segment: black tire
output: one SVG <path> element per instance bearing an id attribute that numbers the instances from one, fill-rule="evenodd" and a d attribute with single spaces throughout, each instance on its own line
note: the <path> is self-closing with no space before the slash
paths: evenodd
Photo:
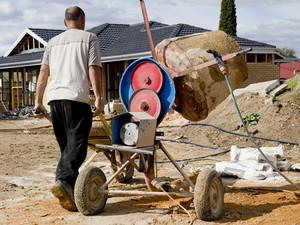
<path id="1" fill-rule="evenodd" d="M 207 221 L 211 221 L 216 220 L 220 218 L 223 210 L 224 200 L 224 190 L 223 186 L 222 181 L 218 172 L 210 168 L 204 168 L 198 176 L 195 187 L 194 196 L 194 200 L 195 210 L 197 215 L 199 219 Z"/>
<path id="2" fill-rule="evenodd" d="M 134 167 L 130 164 L 121 172 L 120 172 L 116 178 L 117 181 L 121 183 L 125 183 L 131 180 L 134 174 Z M 115 151 L 115 155 L 118 167 L 118 168 L 127 161 L 127 159 L 121 152 L 117 151 Z M 116 170 L 118 169 L 114 169 L 114 172 L 118 171 Z"/>
<path id="3" fill-rule="evenodd" d="M 74 192 L 75 203 L 79 211 L 84 215 L 93 215 L 98 214 L 102 211 L 106 204 L 107 198 L 107 194 L 101 194 L 96 191 L 107 181 L 105 175 L 101 169 L 97 167 L 87 167 L 80 173 L 76 181 Z"/>

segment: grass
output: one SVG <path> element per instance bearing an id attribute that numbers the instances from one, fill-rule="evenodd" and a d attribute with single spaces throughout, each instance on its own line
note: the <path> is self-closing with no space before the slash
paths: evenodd
<path id="1" fill-rule="evenodd" d="M 286 92 L 276 98 L 279 100 L 284 101 L 289 103 L 292 104 L 300 105 L 300 73 L 298 73 L 292 78 L 285 81 L 285 84 L 287 84 L 289 88 L 288 89 Z"/>
<path id="2" fill-rule="evenodd" d="M 296 88 L 299 83 L 300 77 L 300 73 L 298 74 L 297 74 L 292 78 L 287 80 L 286 83 L 291 90 L 292 88 L 292 90 Z"/>

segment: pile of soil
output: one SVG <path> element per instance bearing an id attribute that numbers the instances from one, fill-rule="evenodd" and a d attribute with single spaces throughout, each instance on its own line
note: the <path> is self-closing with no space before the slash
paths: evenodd
<path id="1" fill-rule="evenodd" d="M 49 190 L 54 181 L 54 175 L 59 156 L 59 147 L 56 142 L 50 122 L 45 119 L 41 120 L 28 118 L 20 120 L 0 120 L 0 224 L 145 224 L 188 224 L 190 220 L 188 215 L 172 200 L 167 197 L 127 196 L 110 196 L 102 213 L 92 217 L 83 216 L 80 212 L 70 212 L 61 208 L 57 200 L 52 195 Z M 291 185 L 282 179 L 271 182 L 263 181 L 250 181 L 231 178 L 223 178 L 223 183 L 235 187 L 250 188 L 241 190 L 231 189 L 226 189 L 224 210 L 220 220 L 214 222 L 214 224 L 299 224 L 300 218 L 300 199 L 291 193 L 277 191 L 250 189 L 256 187 L 293 190 Z M 257 136 L 299 143 L 300 139 L 300 126 L 299 122 L 300 108 L 291 96 L 300 96 L 299 89 L 295 88 L 275 98 L 254 93 L 246 92 L 236 97 L 243 116 L 251 112 L 260 114 L 260 118 L 257 125 L 250 127 L 257 130 Z M 233 145 L 248 146 L 253 146 L 249 139 L 224 132 L 210 126 L 199 125 L 181 126 L 190 122 L 176 113 L 170 113 L 161 124 L 157 131 L 163 131 L 166 139 L 181 140 L 219 148 L 229 148 Z M 240 122 L 231 98 L 227 98 L 200 123 L 214 125 L 232 132 L 245 134 L 244 128 L 239 127 Z M 163 145 L 176 160 L 201 157 L 225 151 L 221 149 L 214 150 L 189 144 L 164 141 Z M 179 162 L 180 167 L 190 176 L 191 171 L 209 165 L 213 166 L 215 162 L 222 160 L 226 161 L 230 159 L 229 153 L 194 161 L 183 161 Z M 300 149 L 298 145 L 286 144 L 258 139 L 257 143 L 261 146 L 276 146 L 284 144 L 286 156 L 292 163 L 300 163 Z M 161 162 L 157 164 L 158 177 L 182 178 L 170 163 L 165 163 L 167 158 L 158 150 L 157 160 Z M 143 174 L 135 171 L 133 178 L 128 184 L 112 183 L 108 188 L 117 188 L 140 187 L 136 190 L 146 190 Z M 100 167 L 108 179 L 112 174 L 110 163 L 104 154 L 100 153 L 91 164 Z M 178 202 L 190 212 L 195 224 L 212 224 L 197 219 L 194 209 L 193 200 L 189 198 L 176 198 Z M 296 184 L 300 184 L 300 172 L 289 171 L 284 173 Z M 94 152 L 89 151 L 88 157 Z"/>

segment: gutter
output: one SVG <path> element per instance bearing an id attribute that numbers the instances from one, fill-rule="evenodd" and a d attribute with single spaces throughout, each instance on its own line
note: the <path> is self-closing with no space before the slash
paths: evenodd
<path id="1" fill-rule="evenodd" d="M 147 51 L 149 52 L 145 52 L 134 54 L 130 54 L 114 56 L 102 57 L 101 59 L 102 63 L 114 62 L 128 60 L 134 60 L 139 58 L 148 57 L 152 57 L 151 51 Z M 0 69 L 6 69 L 22 67 L 29 66 L 40 66 L 41 64 L 42 59 L 38 59 L 36 60 L 24 61 L 20 62 L 8 63 L 0 64 Z"/>
<path id="2" fill-rule="evenodd" d="M 147 52 L 136 53 L 132 54 L 128 54 L 113 56 L 102 57 L 101 59 L 102 63 L 106 63 L 113 62 L 129 60 L 135 60 L 141 58 L 152 57 L 152 55 L 151 51 L 147 51 Z M 274 53 L 279 55 L 284 58 L 275 60 L 275 62 L 292 62 L 296 61 L 296 58 L 291 58 L 283 55 L 283 53 L 280 49 L 276 48 L 272 49 L 268 48 L 253 48 L 252 53 Z M 42 59 L 37 59 L 39 60 L 34 60 L 22 62 L 16 62 L 12 63 L 0 64 L 0 69 L 4 69 L 15 68 L 25 66 L 40 66 L 41 64 Z M 244 48 L 243 45 L 242 48 Z"/>
<path id="3" fill-rule="evenodd" d="M 21 62 L 8 63 L 2 64 L 0 65 L 0 69 L 5 69 L 16 68 L 26 66 L 36 66 L 41 65 L 41 61 L 43 60 L 39 59 L 37 60 L 33 60 Z"/>

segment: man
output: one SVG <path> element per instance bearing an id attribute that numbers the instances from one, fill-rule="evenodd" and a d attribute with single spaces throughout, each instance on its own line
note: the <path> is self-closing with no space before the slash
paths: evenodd
<path id="1" fill-rule="evenodd" d="M 62 207 L 68 210 L 75 211 L 77 210 L 74 200 L 74 187 L 80 165 L 82 164 L 86 157 L 87 151 L 88 136 L 92 125 L 92 115 L 96 116 L 102 111 L 100 95 L 101 64 L 100 47 L 99 42 L 95 34 L 84 31 L 85 25 L 85 15 L 82 9 L 76 6 L 66 8 L 64 24 L 67 28 L 67 30 L 49 41 L 45 51 L 40 70 L 37 86 L 35 105 L 35 110 L 43 112 L 35 115 L 39 118 L 43 118 L 47 112 L 43 104 L 43 95 L 47 84 L 48 76 L 50 76 L 47 95 L 47 102 L 50 106 L 54 132 L 61 151 L 61 155 L 56 172 L 55 184 L 51 189 L 54 196 L 58 198 Z M 89 104 L 89 90 L 91 82 L 95 97 L 95 105 L 96 109 L 92 111 Z"/>

